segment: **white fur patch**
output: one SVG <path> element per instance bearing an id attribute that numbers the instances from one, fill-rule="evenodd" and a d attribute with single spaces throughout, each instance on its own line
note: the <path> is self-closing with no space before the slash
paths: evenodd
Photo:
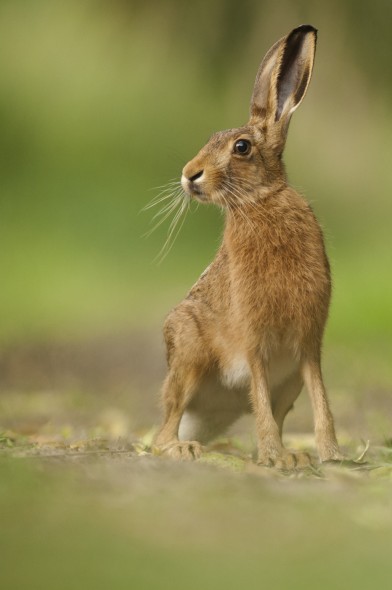
<path id="1" fill-rule="evenodd" d="M 249 384 L 251 374 L 248 362 L 244 357 L 239 356 L 232 359 L 231 363 L 222 370 L 221 378 L 224 385 L 229 388 L 238 387 L 244 386 Z"/>
<path id="2" fill-rule="evenodd" d="M 233 358 L 229 364 L 221 371 L 221 378 L 223 385 L 229 388 L 240 387 L 244 387 L 250 385 L 251 373 L 246 357 L 238 356 Z M 298 362 L 286 351 L 280 351 L 280 353 L 273 356 L 269 364 L 268 374 L 270 389 L 274 388 L 284 381 L 297 370 Z"/>

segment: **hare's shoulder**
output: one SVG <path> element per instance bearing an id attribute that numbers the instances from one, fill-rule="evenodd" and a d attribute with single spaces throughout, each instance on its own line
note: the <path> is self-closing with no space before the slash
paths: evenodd
<path id="1" fill-rule="evenodd" d="M 228 287 L 226 254 L 221 248 L 213 261 L 205 270 L 183 300 L 170 312 L 166 318 L 163 331 L 166 344 L 169 365 L 175 349 L 182 351 L 182 358 L 194 358 L 196 354 L 201 359 L 208 349 L 208 343 L 227 307 L 228 295 Z M 208 357 L 205 362 L 209 362 Z"/>
<path id="2" fill-rule="evenodd" d="M 165 323 L 164 332 L 171 331 L 174 324 L 179 326 L 179 322 L 184 327 L 190 323 L 195 324 L 200 328 L 204 324 L 211 326 L 215 323 L 216 318 L 221 316 L 227 306 L 228 290 L 227 254 L 223 248 L 221 247 L 212 263 L 207 267 L 185 297 L 168 315 Z"/>
<path id="3" fill-rule="evenodd" d="M 226 289 L 227 277 L 227 253 L 225 248 L 221 246 L 214 259 L 208 267 L 204 270 L 190 290 L 185 300 L 205 300 L 206 302 L 217 297 L 222 297 L 222 293 Z"/>

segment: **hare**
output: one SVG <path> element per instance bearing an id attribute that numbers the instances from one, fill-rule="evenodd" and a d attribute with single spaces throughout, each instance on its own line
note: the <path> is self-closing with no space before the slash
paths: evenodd
<path id="1" fill-rule="evenodd" d="M 258 464 L 286 469 L 305 467 L 312 462 L 308 454 L 286 450 L 282 443 L 283 422 L 305 383 L 312 402 L 317 447 L 321 461 L 342 460 L 322 376 L 320 362 L 323 332 L 327 318 L 331 292 L 330 270 L 320 227 L 310 206 L 287 182 L 282 156 L 291 115 L 302 101 L 311 78 L 318 30 L 308 24 L 296 28 L 272 46 L 258 69 L 252 97 L 249 123 L 241 127 L 215 133 L 204 147 L 183 169 L 181 183 L 185 193 L 203 203 L 213 203 L 224 208 L 226 217 L 222 243 L 213 262 L 203 273 L 182 302 L 169 313 L 164 326 L 164 336 L 167 348 L 168 374 L 163 385 L 164 421 L 154 443 L 165 453 L 175 458 L 186 459 L 199 458 L 203 444 L 222 432 L 244 413 L 253 411 L 256 423 Z"/>

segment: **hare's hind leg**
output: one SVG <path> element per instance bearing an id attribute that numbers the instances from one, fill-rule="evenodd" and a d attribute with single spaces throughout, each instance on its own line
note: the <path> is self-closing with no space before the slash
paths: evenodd
<path id="1" fill-rule="evenodd" d="M 197 440 L 205 444 L 220 435 L 224 434 L 231 425 L 241 416 L 250 411 L 248 396 L 246 389 L 224 387 L 221 382 L 217 371 L 211 371 L 201 383 L 182 417 L 179 430 L 179 440 Z"/>
<path id="2" fill-rule="evenodd" d="M 179 431 L 179 440 L 195 439 L 199 441 L 204 445 L 221 435 L 224 435 L 229 428 L 235 423 L 244 412 L 237 408 L 226 408 L 223 406 L 220 410 L 217 408 L 211 411 L 202 408 L 186 410 L 181 421 Z"/>
<path id="3" fill-rule="evenodd" d="M 284 421 L 287 414 L 290 410 L 301 392 L 303 385 L 303 380 L 301 374 L 297 371 L 289 376 L 284 382 L 280 384 L 271 392 L 272 402 L 272 410 L 274 418 L 279 428 L 280 436 L 282 436 L 283 426 Z"/>

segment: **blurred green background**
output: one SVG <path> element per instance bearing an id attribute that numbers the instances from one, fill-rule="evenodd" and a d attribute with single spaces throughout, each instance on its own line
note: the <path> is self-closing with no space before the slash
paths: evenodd
<path id="1" fill-rule="evenodd" d="M 0 9 L 0 37 L 1 196 L 0 225 L 2 281 L 0 293 L 0 337 L 3 343 L 26 339 L 70 338 L 147 326 L 158 327 L 170 306 L 180 299 L 214 255 L 220 240 L 222 219 L 217 211 L 203 206 L 189 216 L 171 253 L 160 266 L 153 261 L 165 240 L 166 224 L 147 239 L 141 237 L 148 230 L 152 212 L 139 212 L 154 195 L 153 188 L 179 177 L 182 167 L 205 142 L 213 131 L 239 125 L 247 120 L 249 99 L 259 62 L 271 43 L 299 23 L 310 22 L 320 30 L 314 77 L 305 101 L 292 120 L 286 154 L 289 179 L 312 203 L 324 227 L 333 268 L 335 288 L 328 341 L 384 348 L 392 336 L 391 212 L 391 69 L 390 4 L 381 0 L 366 2 L 202 1 L 187 3 L 174 0 L 139 2 L 92 0 L 1 1 Z"/>
<path id="2" fill-rule="evenodd" d="M 340 441 L 353 450 L 362 436 L 386 443 L 381 452 L 386 485 L 338 475 L 329 482 L 267 481 L 217 473 L 203 465 L 183 466 L 145 457 L 76 466 L 74 455 L 65 466 L 59 459 L 0 459 L 0 511 L 2 524 L 0 586 L 18 588 L 205 588 L 259 587 L 263 582 L 272 588 L 355 588 L 384 587 L 392 531 L 390 492 L 392 381 L 392 175 L 391 38 L 392 4 L 385 0 L 354 0 L 318 2 L 307 0 L 149 0 L 0 0 L 0 20 L 0 394 L 0 445 L 2 454 L 23 436 L 29 445 L 55 441 L 125 436 L 158 422 L 156 395 L 165 366 L 160 331 L 166 312 L 180 300 L 215 254 L 222 233 L 223 217 L 212 207 L 200 207 L 189 214 L 169 256 L 159 265 L 154 261 L 166 238 L 168 222 L 146 239 L 153 212 L 140 210 L 160 191 L 154 188 L 180 177 L 181 170 L 214 131 L 246 123 L 254 78 L 262 56 L 275 41 L 300 23 L 311 23 L 320 30 L 314 75 L 306 99 L 292 120 L 285 157 L 290 182 L 308 197 L 324 229 L 334 277 L 334 295 L 325 343 L 325 372 L 335 411 Z M 289 431 L 311 433 L 313 423 L 305 395 L 289 420 Z"/>

